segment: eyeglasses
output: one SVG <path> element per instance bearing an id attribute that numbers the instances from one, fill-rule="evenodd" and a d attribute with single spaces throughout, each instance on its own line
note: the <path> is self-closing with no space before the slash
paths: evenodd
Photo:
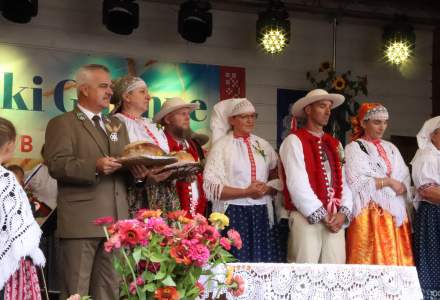
<path id="1" fill-rule="evenodd" d="M 251 119 L 252 120 L 256 120 L 258 118 L 258 114 L 256 113 L 252 114 L 243 114 L 235 116 L 241 119 L 244 120 L 246 119 L 247 120 Z"/>

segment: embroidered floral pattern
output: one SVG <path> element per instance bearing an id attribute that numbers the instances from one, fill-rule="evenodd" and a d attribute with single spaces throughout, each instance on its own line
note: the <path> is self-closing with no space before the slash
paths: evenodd
<path id="1" fill-rule="evenodd" d="M 318 223 L 328 214 L 326 210 L 322 205 L 321 207 L 314 212 L 310 215 L 307 218 L 307 219 L 310 224 L 314 224 Z"/>
<path id="2" fill-rule="evenodd" d="M 264 150 L 261 146 L 258 140 L 256 140 L 255 144 L 252 145 L 252 146 L 257 153 L 262 156 L 264 160 L 266 160 L 266 156 L 267 156 Z"/>
<path id="3" fill-rule="evenodd" d="M 345 222 L 347 226 L 350 223 L 351 219 L 351 211 L 347 208 L 349 207 L 343 206 L 341 206 L 338 211 L 338 212 L 343 214 L 346 216 L 346 220 Z"/>

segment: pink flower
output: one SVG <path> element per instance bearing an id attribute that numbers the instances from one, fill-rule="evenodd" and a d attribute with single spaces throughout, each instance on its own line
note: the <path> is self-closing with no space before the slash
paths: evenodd
<path id="1" fill-rule="evenodd" d="M 113 223 L 114 221 L 113 217 L 109 216 L 105 217 L 103 217 L 95 219 L 93 223 L 96 225 L 101 226 L 103 226 L 108 225 Z"/>
<path id="2" fill-rule="evenodd" d="M 199 266 L 200 267 L 205 265 L 208 261 L 210 254 L 210 253 L 209 249 L 205 246 L 201 244 L 196 244 L 188 249 L 188 257 L 193 261 L 195 266 Z"/>
<path id="3" fill-rule="evenodd" d="M 223 236 L 220 240 L 220 244 L 224 249 L 229 251 L 231 248 L 231 244 L 230 240 L 224 237 Z"/>
<path id="4" fill-rule="evenodd" d="M 136 284 L 137 286 L 141 286 L 145 284 L 144 279 L 143 281 L 142 277 L 139 276 L 136 280 Z"/>
<path id="5" fill-rule="evenodd" d="M 162 235 L 166 237 L 170 237 L 173 235 L 173 231 L 165 222 L 162 218 L 150 218 L 146 221 L 146 225 L 148 229 L 153 231 L 158 234 Z"/>
<path id="6" fill-rule="evenodd" d="M 207 220 L 204 216 L 200 214 L 196 214 L 193 218 L 194 221 L 199 225 L 208 225 L 208 221 Z"/>
<path id="7" fill-rule="evenodd" d="M 233 296 L 237 297 L 243 294 L 243 293 L 245 289 L 245 285 L 244 281 L 239 275 L 235 275 L 234 277 L 233 275 L 231 286 L 228 290 Z"/>
<path id="8" fill-rule="evenodd" d="M 121 246 L 121 238 L 119 234 L 117 233 L 115 234 L 113 234 L 104 244 L 104 250 L 109 253 L 110 252 L 114 249 L 119 249 Z"/>
<path id="9" fill-rule="evenodd" d="M 130 283 L 129 287 L 129 291 L 132 295 L 136 295 L 137 289 L 136 291 L 137 287 L 136 284 L 134 281 Z"/>
<path id="10" fill-rule="evenodd" d="M 232 229 L 229 229 L 227 233 L 228 237 L 232 240 L 233 245 L 238 249 L 241 249 L 242 247 L 242 241 L 240 235 L 236 230 Z"/>

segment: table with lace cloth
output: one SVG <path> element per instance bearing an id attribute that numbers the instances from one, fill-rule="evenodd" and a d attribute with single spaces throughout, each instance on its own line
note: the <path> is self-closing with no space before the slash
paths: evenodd
<path id="1" fill-rule="evenodd" d="M 416 267 L 407 267 L 372 265 L 340 265 L 318 264 L 281 264 L 259 263 L 233 263 L 228 265 L 234 267 L 234 275 L 240 275 L 245 281 L 245 293 L 239 297 L 233 297 L 230 293 L 226 293 L 227 299 L 259 300 L 280 299 L 308 299 L 315 300 L 324 299 L 328 300 L 345 299 L 372 299 L 376 300 L 387 299 L 403 299 L 414 300 L 423 298 L 417 274 Z M 213 291 L 213 286 L 206 289 Z"/>

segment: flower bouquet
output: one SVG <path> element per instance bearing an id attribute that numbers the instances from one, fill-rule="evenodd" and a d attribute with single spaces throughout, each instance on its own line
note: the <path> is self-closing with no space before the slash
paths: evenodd
<path id="1" fill-rule="evenodd" d="M 114 223 L 111 218 L 101 218 L 96 220 L 95 224 L 103 226 L 107 237 L 104 247 L 107 252 L 120 252 L 114 259 L 114 266 L 116 270 L 122 277 L 121 298 L 130 300 L 157 299 L 194 299 L 204 294 L 204 284 L 211 282 L 219 288 L 226 288 L 234 295 L 239 295 L 243 292 L 244 286 L 242 279 L 229 273 L 222 282 L 213 270 L 218 266 L 235 260 L 232 255 L 228 252 L 233 246 L 240 249 L 243 243 L 237 231 L 230 229 L 225 238 L 218 232 L 229 224 L 229 220 L 224 214 L 212 213 L 208 221 L 205 217 L 198 215 L 191 219 L 185 217 L 186 211 L 173 211 L 164 216 L 159 209 L 155 211 L 142 209 L 135 214 L 135 219 L 121 220 Z"/>

